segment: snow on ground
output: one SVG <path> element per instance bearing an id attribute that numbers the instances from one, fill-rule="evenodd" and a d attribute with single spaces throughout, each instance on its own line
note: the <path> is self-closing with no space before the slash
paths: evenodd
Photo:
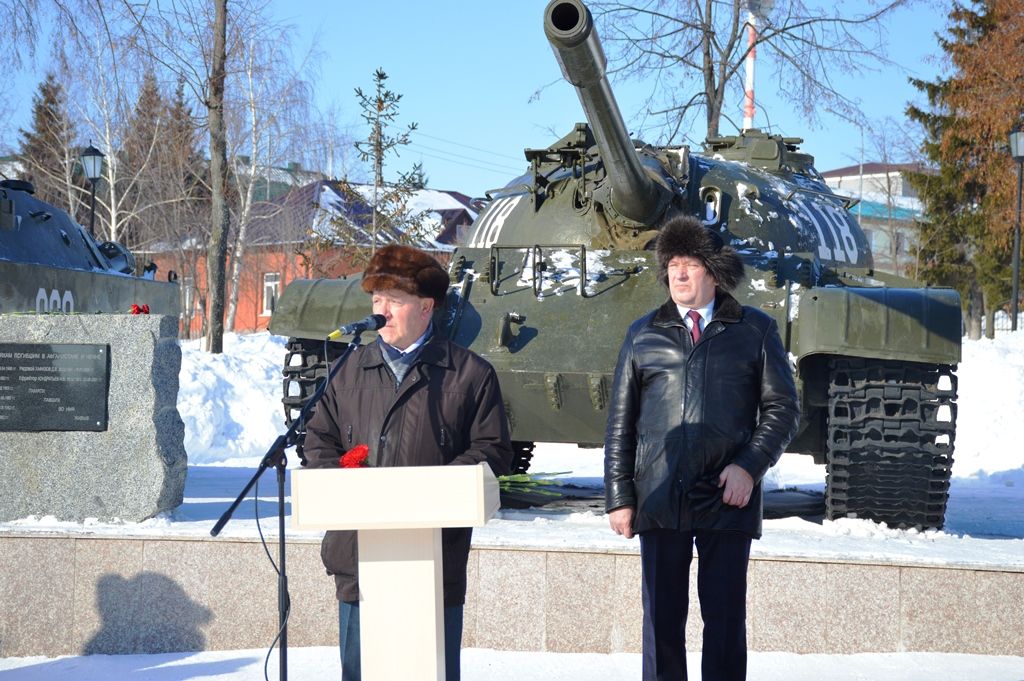
<path id="1" fill-rule="evenodd" d="M 867 520 L 812 521 L 794 517 L 765 521 L 764 539 L 753 546 L 755 555 L 795 556 L 942 565 L 996 565 L 1024 570 L 1024 447 L 1018 445 L 1024 438 L 1024 334 L 1004 334 L 995 340 L 965 341 L 959 375 L 958 422 L 952 488 L 944 531 L 894 530 Z M 207 536 L 212 525 L 249 480 L 266 449 L 283 429 L 280 368 L 284 355 L 284 339 L 264 333 L 245 336 L 226 335 L 224 354 L 214 356 L 202 351 L 198 341 L 184 342 L 178 407 L 184 421 L 190 465 L 183 506 L 142 523 L 59 522 L 51 518 L 30 518 L 0 524 L 0 531 L 57 531 L 81 534 Z M 600 511 L 553 509 L 503 510 L 495 520 L 475 532 L 474 543 L 479 546 L 521 546 L 577 548 L 596 550 L 638 550 L 636 540 L 626 540 L 611 533 Z M 538 444 L 531 471 L 537 473 L 571 471 L 557 478 L 564 484 L 593 489 L 601 486 L 602 458 L 600 449 L 580 449 L 572 445 Z M 267 472 L 259 484 L 260 501 L 246 500 L 224 530 L 224 536 L 255 536 L 257 514 L 267 535 L 276 534 L 276 523 L 265 521 L 276 513 L 276 487 L 273 472 Z M 766 478 L 766 489 L 824 490 L 824 469 L 805 456 L 787 454 Z"/>
<path id="2" fill-rule="evenodd" d="M 748 677 L 762 681 L 932 681 L 939 679 L 956 679 L 960 681 L 1021 681 L 1024 658 L 954 654 L 913 653 L 838 655 L 803 655 L 776 652 L 754 653 L 748 659 Z M 263 677 L 264 650 L 238 650 L 213 652 L 143 655 L 0 659 L 0 681 L 108 681 L 112 679 L 142 678 L 151 681 L 186 681 L 193 678 L 214 681 L 252 681 Z M 462 678 L 467 681 L 632 681 L 640 677 L 641 660 L 639 654 L 558 654 L 466 649 L 462 650 Z M 295 681 L 303 681 L 338 678 L 340 666 L 336 647 L 289 648 L 287 676 Z M 688 672 L 691 679 L 700 679 L 700 654 L 688 654 Z M 276 651 L 268 668 L 268 679 L 278 679 Z"/>

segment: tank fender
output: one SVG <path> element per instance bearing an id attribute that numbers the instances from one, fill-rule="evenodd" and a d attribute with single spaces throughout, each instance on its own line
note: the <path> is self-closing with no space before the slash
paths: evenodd
<path id="1" fill-rule="evenodd" d="M 344 324 L 366 317 L 372 312 L 371 298 L 361 289 L 361 276 L 342 279 L 297 279 L 288 284 L 277 301 L 268 328 L 271 333 L 281 336 L 316 339 L 321 339 Z M 371 331 L 364 341 L 374 335 Z"/>
<path id="2" fill-rule="evenodd" d="M 790 350 L 800 358 L 813 354 L 829 354 L 945 364 L 958 364 L 961 357 L 962 322 L 960 296 L 953 288 L 894 288 L 824 287 L 800 290 L 797 306 L 789 314 L 796 342 Z"/>

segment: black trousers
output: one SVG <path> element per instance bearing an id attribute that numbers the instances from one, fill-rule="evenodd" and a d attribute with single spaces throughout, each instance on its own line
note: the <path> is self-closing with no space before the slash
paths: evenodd
<path id="1" fill-rule="evenodd" d="M 740 533 L 707 531 L 681 532 L 673 530 L 656 529 L 640 533 L 642 570 L 643 624 L 642 661 L 644 681 L 683 681 L 687 680 L 685 632 L 689 600 L 689 572 L 695 543 L 698 551 L 698 593 L 703 622 L 702 681 L 744 681 L 746 677 L 746 580 L 751 538 Z"/>

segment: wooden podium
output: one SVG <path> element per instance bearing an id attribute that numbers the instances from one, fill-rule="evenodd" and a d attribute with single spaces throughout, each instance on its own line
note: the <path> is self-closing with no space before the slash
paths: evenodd
<path id="1" fill-rule="evenodd" d="M 291 471 L 291 496 L 293 527 L 302 530 L 358 530 L 362 678 L 368 681 L 400 679 L 404 681 L 442 681 L 445 675 L 441 527 L 482 527 L 499 508 L 499 485 L 488 464 L 472 466 L 451 466 L 339 469 L 307 469 Z"/>

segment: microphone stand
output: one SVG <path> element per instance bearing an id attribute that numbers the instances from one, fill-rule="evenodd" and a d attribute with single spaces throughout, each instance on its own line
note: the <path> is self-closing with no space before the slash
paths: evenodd
<path id="1" fill-rule="evenodd" d="M 304 423 L 307 415 L 324 394 L 327 386 L 354 350 L 361 342 L 360 335 L 362 330 L 357 330 L 351 341 L 330 370 L 329 374 L 307 401 L 284 435 L 278 437 L 262 459 L 257 470 L 236 499 L 220 518 L 210 532 L 211 536 L 218 536 L 237 508 L 263 473 L 272 466 L 277 470 L 279 538 L 278 546 L 279 558 L 278 600 L 279 616 L 279 681 L 287 681 L 287 623 L 290 607 L 290 600 L 288 595 L 285 556 L 285 486 L 287 461 L 286 449 L 296 445 L 298 439 L 297 432 L 300 424 Z"/>

